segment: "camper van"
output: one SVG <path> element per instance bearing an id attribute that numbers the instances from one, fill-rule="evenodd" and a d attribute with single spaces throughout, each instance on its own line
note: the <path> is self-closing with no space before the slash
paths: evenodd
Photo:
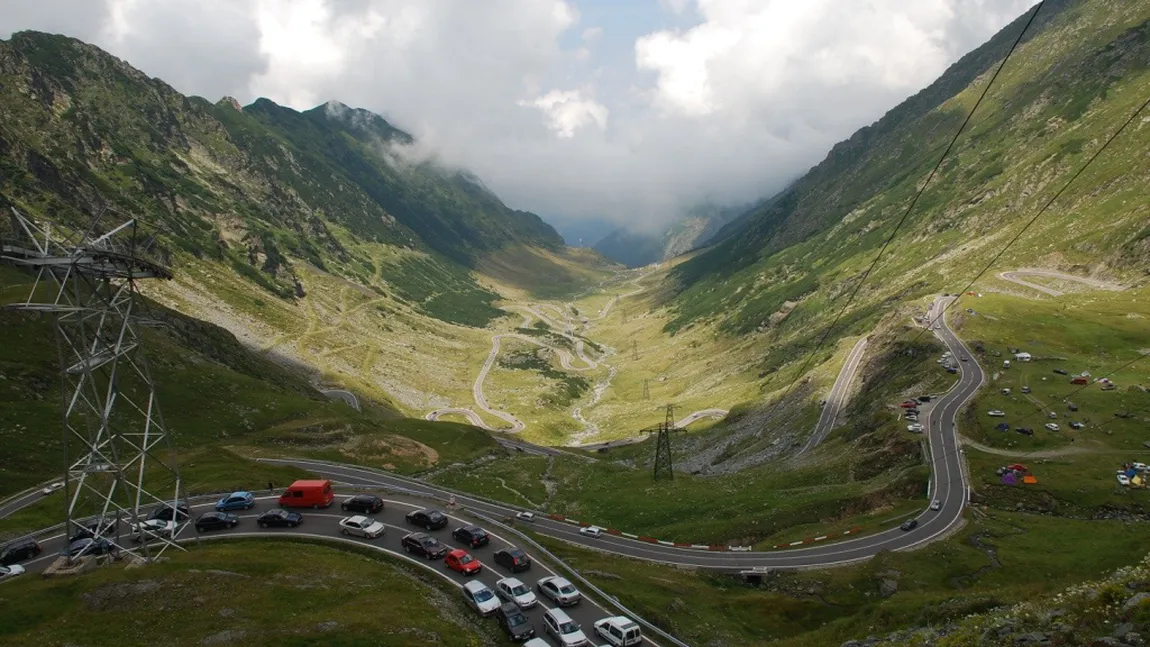
<path id="1" fill-rule="evenodd" d="M 334 495 L 331 480 L 297 480 L 288 487 L 280 497 L 278 502 L 281 507 L 298 507 L 325 508 L 331 505 L 334 499 Z"/>

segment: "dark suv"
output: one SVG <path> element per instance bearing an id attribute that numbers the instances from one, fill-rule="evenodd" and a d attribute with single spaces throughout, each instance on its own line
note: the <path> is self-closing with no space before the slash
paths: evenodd
<path id="1" fill-rule="evenodd" d="M 507 549 L 503 549 L 494 553 L 494 560 L 497 564 L 506 568 L 514 573 L 528 570 L 531 565 L 531 559 L 523 550 L 515 547 L 510 547 Z"/>
<path id="2" fill-rule="evenodd" d="M 900 529 L 905 532 L 912 530 L 917 527 L 918 523 L 917 519 L 910 519 L 901 524 Z"/>
<path id="3" fill-rule="evenodd" d="M 412 512 L 406 515 L 406 521 L 410 524 L 422 527 L 428 530 L 436 530 L 444 528 L 448 523 L 448 519 L 446 515 L 439 510 L 431 509 L 425 509 Z"/>
<path id="4" fill-rule="evenodd" d="M 24 539 L 16 540 L 0 549 L 0 565 L 9 566 L 38 556 L 43 551 L 40 546 L 33 538 L 26 538 Z"/>
<path id="5" fill-rule="evenodd" d="M 424 533 L 412 533 L 403 537 L 401 541 L 403 547 L 407 552 L 419 555 L 429 560 L 444 558 L 449 550 L 447 546 L 436 539 Z"/>
<path id="6" fill-rule="evenodd" d="M 508 602 L 501 605 L 496 615 L 499 624 L 513 641 L 526 641 L 535 636 L 535 630 L 517 604 L 513 602 Z"/>
<path id="7" fill-rule="evenodd" d="M 456 540 L 473 548 L 477 548 L 489 544 L 489 537 L 485 531 L 477 526 L 466 526 L 454 529 L 452 535 Z"/>
<path id="8" fill-rule="evenodd" d="M 378 513 L 383 510 L 384 506 L 383 500 L 378 496 L 367 494 L 360 494 L 345 500 L 341 504 L 341 509 L 348 512 L 355 512 L 363 514 L 373 514 Z"/>

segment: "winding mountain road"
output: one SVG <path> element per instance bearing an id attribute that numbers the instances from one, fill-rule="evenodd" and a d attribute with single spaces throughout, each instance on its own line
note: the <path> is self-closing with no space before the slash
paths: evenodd
<path id="1" fill-rule="evenodd" d="M 822 442 L 833 427 L 835 421 L 844 404 L 864 353 L 868 338 L 863 336 L 854 346 L 849 353 L 839 374 L 835 381 L 823 407 L 814 431 L 802 448 L 797 452 L 796 456 L 801 455 L 812 449 Z"/>
<path id="2" fill-rule="evenodd" d="M 543 535 L 608 553 L 659 563 L 725 571 L 830 567 L 866 561 L 881 551 L 910 550 L 943 538 L 962 524 L 969 493 L 956 425 L 957 416 L 985 381 L 985 373 L 940 316 L 935 332 L 955 355 L 966 354 L 973 359 L 961 364 L 959 381 L 927 412 L 925 422 L 930 445 L 931 486 L 928 498 L 939 501 L 939 511 L 924 510 L 915 516 L 919 527 L 905 533 L 896 527 L 865 536 L 826 543 L 806 544 L 802 547 L 767 551 L 733 550 L 728 547 L 681 545 L 645 537 L 608 533 L 594 539 L 578 532 L 583 523 L 538 514 L 531 530 Z M 538 568 L 523 579 L 530 583 L 541 574 L 550 574 L 567 567 L 524 535 L 498 521 L 509 519 L 521 509 L 397 475 L 357 466 L 306 459 L 258 459 L 274 464 L 293 465 L 336 481 L 343 491 L 369 489 L 384 490 L 386 506 L 376 517 L 386 524 L 388 533 L 373 542 L 340 537 L 337 522 L 342 515 L 333 511 L 304 511 L 305 524 L 291 530 L 257 529 L 252 518 L 261 510 L 275 506 L 273 497 L 260 497 L 255 509 L 243 513 L 239 529 L 214 533 L 209 537 L 299 536 L 371 546 L 422 567 L 461 586 L 465 578 L 443 569 L 440 563 L 419 560 L 401 552 L 398 538 L 413 529 L 403 518 L 405 512 L 431 505 L 447 507 L 452 527 L 478 522 L 493 536 L 491 545 L 472 551 L 485 567 L 479 578 L 490 585 L 504 574 L 489 558 L 494 550 L 513 544 L 526 547 Z M 597 619 L 618 612 L 619 603 L 602 592 L 596 591 L 568 613 L 586 629 Z M 64 535 L 47 531 L 39 534 L 46 554 L 24 564 L 34 571 L 42 569 L 64 548 Z M 5 502 L 6 513 L 35 501 L 35 496 L 17 495 Z M 433 532 L 449 546 L 457 545 L 447 529 Z M 538 629 L 542 607 L 528 612 Z M 569 575 L 582 583 L 586 597 L 590 586 L 573 570 Z M 683 643 L 666 634 L 659 640 L 685 647 Z M 179 539 L 193 541 L 186 527 Z M 210 509 L 210 502 L 192 506 L 198 510 Z M 653 633 L 656 628 L 636 617 Z M 934 305 L 944 304 L 946 298 L 938 298 Z M 648 637 L 644 644 L 656 645 Z"/>
<path id="3" fill-rule="evenodd" d="M 1051 296 L 1062 296 L 1064 292 L 1042 285 L 1026 281 L 1022 277 L 1028 276 L 1035 277 L 1051 278 L 1080 283 L 1095 289 L 1114 291 L 1123 291 L 1123 287 L 1114 283 L 1073 275 L 1051 270 L 1021 268 L 1016 270 L 998 273 L 999 278 L 1042 292 Z"/>
<path id="4" fill-rule="evenodd" d="M 468 423 L 489 431 L 516 434 L 526 429 L 526 424 L 513 414 L 491 407 L 484 392 L 483 385 L 500 352 L 503 339 L 516 339 L 551 350 L 559 357 L 560 365 L 566 370 L 579 372 L 593 370 L 601 366 L 608 367 L 608 377 L 594 387 L 591 401 L 573 408 L 571 415 L 585 430 L 576 436 L 571 446 L 584 447 L 577 442 L 581 437 L 592 436 L 599 434 L 599 426 L 583 417 L 583 410 L 598 403 L 608 388 L 617 372 L 616 368 L 603 362 L 602 357 L 597 361 L 585 355 L 585 341 L 574 335 L 575 327 L 572 318 L 573 303 L 569 302 L 562 307 L 554 304 L 513 304 L 502 306 L 503 310 L 520 314 L 523 318 L 520 327 L 528 328 L 535 317 L 552 328 L 552 334 L 566 338 L 574 347 L 574 355 L 567 350 L 520 333 L 498 333 L 491 336 L 492 347 L 472 386 L 472 397 L 479 409 L 508 423 L 511 427 L 493 427 L 486 423 L 478 413 L 467 407 L 450 407 L 437 409 L 427 413 L 424 418 L 434 422 L 448 415 L 464 416 Z M 590 322 L 604 319 L 620 299 L 636 295 L 644 291 L 644 287 L 638 287 L 632 291 L 611 297 L 594 318 L 584 319 L 585 327 L 590 327 Z M 726 415 L 726 410 L 707 409 L 690 414 L 680 426 L 684 426 L 704 417 L 720 417 Z M 543 307 L 553 310 L 565 321 L 560 321 L 542 312 Z M 533 448 L 531 453 L 539 453 L 538 446 L 522 442 L 521 450 L 528 451 L 527 446 Z M 603 348 L 603 358 L 614 353 L 613 349 Z M 629 282 L 637 284 L 647 274 L 642 274 Z M 576 356 L 583 366 L 575 366 Z"/>
<path id="5" fill-rule="evenodd" d="M 961 364 L 959 380 L 948 392 L 938 398 L 924 420 L 929 441 L 932 476 L 928 499 L 940 501 L 939 511 L 925 509 L 916 516 L 918 527 L 908 532 L 893 528 L 870 535 L 824 544 L 770 551 L 743 551 L 696 549 L 612 535 L 591 539 L 581 535 L 572 523 L 539 517 L 533 528 L 536 532 L 558 539 L 629 557 L 669 564 L 721 570 L 740 570 L 754 567 L 784 569 L 837 566 L 865 560 L 883 550 L 910 550 L 942 538 L 961 524 L 969 493 L 957 430 L 957 416 L 985 381 L 985 374 L 965 345 L 955 336 L 943 319 L 939 318 L 935 332 L 955 355 L 966 354 L 972 359 Z M 272 461 L 294 465 L 343 482 L 366 485 L 402 487 L 431 496 L 454 496 L 461 505 L 490 516 L 506 516 L 518 511 L 514 507 L 473 497 L 402 477 L 359 467 L 299 459 Z M 941 305 L 954 297 L 939 297 L 934 305 Z"/>

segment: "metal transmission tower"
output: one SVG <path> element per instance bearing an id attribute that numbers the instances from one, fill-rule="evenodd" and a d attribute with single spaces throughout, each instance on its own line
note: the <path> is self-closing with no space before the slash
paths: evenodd
<path id="1" fill-rule="evenodd" d="M 677 432 L 682 430 L 674 425 L 674 405 L 667 405 L 665 422 L 654 427 L 641 430 L 641 433 L 656 433 L 656 445 L 653 478 L 657 481 L 663 478 L 673 481 L 673 465 L 671 447 L 671 432 Z"/>
<path id="2" fill-rule="evenodd" d="M 73 536 L 88 522 L 96 540 L 104 539 L 137 556 L 150 559 L 170 546 L 184 525 L 178 511 L 181 483 L 175 453 L 161 413 L 155 387 L 142 351 L 136 312 L 139 306 L 136 281 L 143 279 L 172 279 L 171 271 L 147 258 L 156 237 L 144 237 L 134 219 L 107 224 L 104 212 L 94 217 L 83 232 L 69 232 L 46 224 L 42 227 L 13 209 L 11 219 L 13 237 L 0 241 L 0 259 L 36 272 L 36 278 L 27 300 L 7 306 L 13 309 L 52 314 L 63 378 L 63 445 L 65 457 L 66 536 Z M 145 530 L 140 523 L 148 508 L 169 506 L 168 517 L 175 524 L 149 526 L 151 540 L 136 544 L 123 541 L 125 533 Z"/>

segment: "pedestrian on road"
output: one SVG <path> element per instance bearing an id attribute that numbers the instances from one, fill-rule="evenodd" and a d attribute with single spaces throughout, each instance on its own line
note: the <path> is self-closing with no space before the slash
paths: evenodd
<path id="1" fill-rule="evenodd" d="M 269 495 L 274 489 L 274 485 L 272 481 L 269 481 L 268 484 Z"/>

